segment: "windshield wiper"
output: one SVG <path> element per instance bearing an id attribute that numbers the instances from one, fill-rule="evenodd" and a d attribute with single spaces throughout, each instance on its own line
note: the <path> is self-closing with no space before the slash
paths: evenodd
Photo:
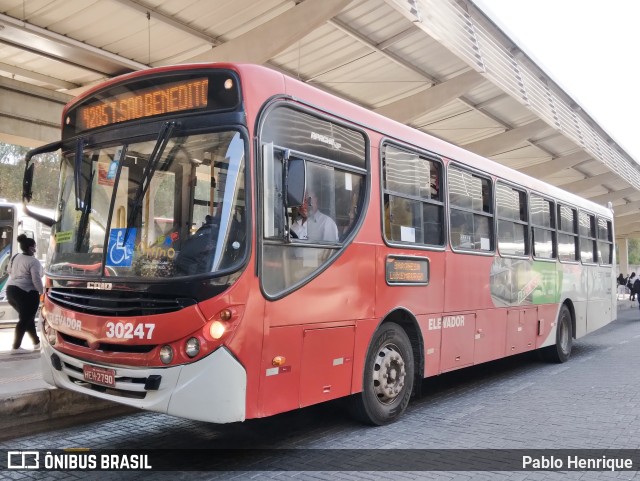
<path id="1" fill-rule="evenodd" d="M 76 240 L 75 251 L 79 252 L 81 245 L 85 235 L 88 223 L 89 214 L 91 210 L 92 188 L 95 171 L 92 169 L 83 201 L 82 210 L 81 216 L 78 225 L 78 231 L 76 235 Z"/>
<path id="2" fill-rule="evenodd" d="M 74 170 L 75 192 L 75 209 L 80 211 L 81 207 L 80 205 L 81 185 L 82 165 L 84 148 L 85 144 L 84 139 L 79 139 L 76 143 L 76 147 L 74 163 Z"/>
<path id="3" fill-rule="evenodd" d="M 171 137 L 171 135 L 177 124 L 173 121 L 164 123 L 161 129 L 157 140 L 151 155 L 143 173 L 139 186 L 135 194 L 132 207 L 128 217 L 126 229 L 124 237 L 123 244 L 127 241 L 131 229 L 139 212 L 143 198 L 147 191 L 153 176 L 157 168 L 160 159 Z"/>

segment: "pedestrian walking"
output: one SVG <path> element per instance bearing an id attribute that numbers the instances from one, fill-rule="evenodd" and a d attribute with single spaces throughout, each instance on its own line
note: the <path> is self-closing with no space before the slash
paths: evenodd
<path id="1" fill-rule="evenodd" d="M 15 329 L 12 353 L 15 354 L 31 352 L 21 348 L 22 342 L 25 332 L 31 337 L 35 350 L 40 349 L 40 341 L 36 331 L 35 318 L 39 305 L 40 296 L 43 292 L 42 276 L 43 272 L 43 267 L 34 255 L 36 251 L 36 241 L 22 234 L 17 237 L 22 253 L 15 254 L 10 262 L 9 275 L 6 291 L 8 303 L 18 312 L 19 320 Z"/>

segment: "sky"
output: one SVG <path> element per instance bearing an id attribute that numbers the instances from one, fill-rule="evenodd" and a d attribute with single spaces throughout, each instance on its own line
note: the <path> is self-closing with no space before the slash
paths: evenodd
<path id="1" fill-rule="evenodd" d="M 620 146 L 640 164 L 640 15 L 640 0 L 471 0 L 490 18 L 553 80 L 583 108 L 609 135 Z"/>

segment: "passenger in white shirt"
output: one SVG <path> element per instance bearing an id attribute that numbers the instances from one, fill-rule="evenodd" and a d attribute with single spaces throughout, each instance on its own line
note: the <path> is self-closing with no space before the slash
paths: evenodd
<path id="1" fill-rule="evenodd" d="M 316 193 L 310 192 L 304 199 L 303 203 L 298 210 L 298 218 L 291 226 L 291 230 L 297 238 L 302 240 L 334 242 L 338 242 L 338 230 L 335 221 L 330 217 L 318 210 L 318 203 Z"/>

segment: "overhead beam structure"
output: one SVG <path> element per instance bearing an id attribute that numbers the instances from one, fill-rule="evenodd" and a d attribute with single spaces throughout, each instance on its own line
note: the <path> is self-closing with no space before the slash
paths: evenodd
<path id="1" fill-rule="evenodd" d="M 604 205 L 608 202 L 614 202 L 615 200 L 622 199 L 628 196 L 636 194 L 640 191 L 633 187 L 628 187 L 621 190 L 613 191 L 605 194 L 601 194 L 594 196 L 585 195 L 585 197 L 593 202 Z"/>
<path id="2" fill-rule="evenodd" d="M 0 42 L 7 44 L 23 50 L 33 51 L 45 57 L 54 59 L 60 62 L 98 73 L 107 76 L 113 76 L 131 71 L 149 68 L 145 65 L 73 39 L 67 36 L 58 34 L 52 31 L 16 19 L 6 15 L 0 14 Z"/>
<path id="3" fill-rule="evenodd" d="M 560 185 L 559 187 L 570 192 L 579 193 L 602 184 L 615 181 L 627 185 L 618 175 L 612 172 L 609 172 L 590 177 L 580 180 Z"/>
<path id="4" fill-rule="evenodd" d="M 483 156 L 492 156 L 506 151 L 533 137 L 542 131 L 551 128 L 544 120 L 537 120 L 527 124 L 487 138 L 467 144 L 463 145 L 464 148 Z"/>
<path id="5" fill-rule="evenodd" d="M 42 84 L 49 85 L 57 89 L 71 89 L 80 87 L 81 85 L 69 82 L 49 76 L 4 63 L 0 63 L 0 70 L 17 76 L 31 79 Z"/>
<path id="6" fill-rule="evenodd" d="M 471 89 L 481 83 L 485 80 L 483 76 L 475 71 L 468 71 L 451 79 L 422 91 L 418 93 L 401 99 L 374 110 L 375 112 L 403 123 L 409 123 L 419 117 L 427 113 L 445 105 L 453 100 L 462 96 Z"/>
<path id="7" fill-rule="evenodd" d="M 585 161 L 592 159 L 592 156 L 586 152 L 582 151 L 563 156 L 531 166 L 519 169 L 523 173 L 532 177 L 541 178 L 547 177 L 563 170 L 571 168 Z"/>
<path id="8" fill-rule="evenodd" d="M 632 201 L 622 205 L 614 206 L 614 212 L 616 217 L 621 216 L 625 216 L 629 214 L 636 213 L 640 213 L 640 201 Z"/>
<path id="9" fill-rule="evenodd" d="M 278 16 L 241 35 L 213 48 L 209 51 L 187 59 L 182 63 L 223 61 L 246 62 L 262 64 L 288 48 L 336 15 L 349 4 L 352 0 L 325 0 L 321 1 L 306 1 L 297 5 Z"/>
<path id="10" fill-rule="evenodd" d="M 631 224 L 625 225 L 619 228 L 616 226 L 615 231 L 616 236 L 627 236 L 638 233 L 640 232 L 640 220 Z"/>
<path id="11" fill-rule="evenodd" d="M 640 215 L 626 215 L 628 216 L 617 217 L 616 215 L 615 220 L 616 229 L 623 226 L 628 226 L 628 225 L 640 222 Z M 640 212 L 637 213 L 640 214 Z"/>
<path id="12" fill-rule="evenodd" d="M 63 107 L 72 98 L 68 95 L 6 78 L 0 76 L 0 96 L 3 100 L 0 104 L 0 142 L 4 142 L 29 147 L 34 147 L 60 139 L 61 117 Z M 24 134 L 28 132 L 28 137 Z"/>

